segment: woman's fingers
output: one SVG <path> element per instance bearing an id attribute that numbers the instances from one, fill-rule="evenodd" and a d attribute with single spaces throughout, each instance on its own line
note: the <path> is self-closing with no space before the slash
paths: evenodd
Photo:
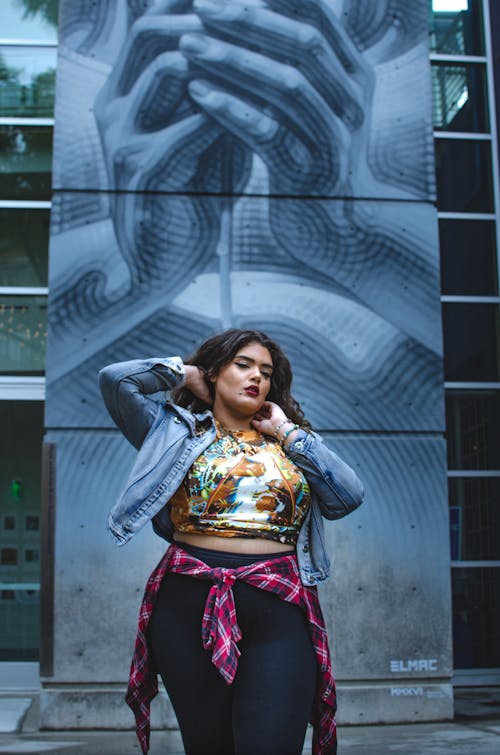
<path id="1" fill-rule="evenodd" d="M 269 435 L 274 435 L 276 427 L 286 422 L 287 418 L 281 407 L 273 402 L 266 402 L 255 416 L 252 421 L 253 426 L 259 431 Z"/>
<path id="2" fill-rule="evenodd" d="M 185 365 L 185 375 L 186 373 L 185 387 L 191 391 L 195 396 L 209 405 L 213 405 L 213 399 L 208 386 L 205 372 L 197 366 L 193 365 Z"/>

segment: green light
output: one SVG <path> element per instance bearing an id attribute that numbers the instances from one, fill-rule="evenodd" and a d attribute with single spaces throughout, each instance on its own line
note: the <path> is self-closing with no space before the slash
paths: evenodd
<path id="1" fill-rule="evenodd" d="M 23 485 L 21 481 L 16 479 L 12 479 L 10 486 L 10 490 L 12 495 L 16 500 L 20 500 L 22 496 L 22 491 Z"/>

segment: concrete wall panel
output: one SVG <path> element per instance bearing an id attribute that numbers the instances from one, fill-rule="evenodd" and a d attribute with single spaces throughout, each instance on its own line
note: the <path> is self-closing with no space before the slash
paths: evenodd
<path id="1" fill-rule="evenodd" d="M 329 624 L 337 677 L 342 680 L 443 678 L 451 674 L 451 645 L 449 599 L 450 566 L 447 548 L 448 528 L 446 479 L 443 471 L 445 450 L 443 440 L 435 438 L 399 437 L 336 437 L 328 435 L 325 442 L 361 473 L 366 487 L 367 503 L 351 516 L 327 525 L 327 536 L 333 561 L 332 577 L 321 589 L 322 604 Z"/>
<path id="2" fill-rule="evenodd" d="M 160 541 L 147 529 L 127 548 L 115 548 L 106 527 L 109 508 L 123 487 L 134 456 L 134 449 L 116 433 L 109 433 L 52 431 L 48 439 L 56 444 L 57 474 L 57 498 L 55 588 L 57 597 L 54 621 L 54 675 L 58 682 L 123 682 L 128 672 L 140 602 L 147 577 L 165 549 Z"/>

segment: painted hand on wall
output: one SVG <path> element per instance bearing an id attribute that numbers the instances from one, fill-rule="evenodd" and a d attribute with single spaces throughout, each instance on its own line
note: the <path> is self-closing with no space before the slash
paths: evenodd
<path id="1" fill-rule="evenodd" d="M 222 204 L 215 195 L 242 193 L 252 180 L 251 193 L 291 196 L 342 196 L 372 181 L 367 156 L 369 109 L 373 86 L 373 72 L 354 45 L 335 12 L 335 3 L 318 0 L 251 0 L 246 2 L 157 0 L 134 23 L 118 59 L 94 105 L 111 187 L 119 191 L 112 196 L 111 210 L 118 241 L 135 282 L 151 276 L 133 268 L 153 269 L 153 279 L 169 291 L 182 284 L 187 269 L 178 263 L 190 249 L 191 271 L 208 262 L 219 244 Z M 324 233 L 323 211 L 310 208 L 301 204 L 293 209 L 295 226 L 308 229 L 308 235 L 287 232 L 289 254 L 302 256 L 304 247 L 316 243 L 310 234 Z M 289 217 L 270 200 L 265 223 L 279 248 Z M 233 216 L 233 246 L 243 231 Z M 204 193 L 203 205 L 195 198 Z"/>
<path id="2" fill-rule="evenodd" d="M 338 322 L 345 322 L 346 342 L 331 345 L 335 358 L 327 373 L 334 369 L 340 384 L 351 361 L 356 381 L 361 368 L 379 386 L 392 369 L 378 341 L 376 364 L 355 356 L 368 318 L 387 343 L 416 339 L 420 360 L 427 360 L 427 349 L 439 351 L 439 329 L 435 327 L 437 278 L 435 239 L 423 204 L 379 200 L 428 199 L 432 191 L 432 141 L 429 120 L 425 8 L 398 0 L 221 0 L 103 0 L 91 17 L 64 0 L 68 24 L 62 28 L 65 79 L 65 139 L 59 138 L 59 159 L 69 172 L 60 185 L 92 190 L 63 198 L 56 217 L 73 238 L 59 232 L 53 244 L 51 289 L 54 293 L 54 271 L 60 271 L 61 306 L 53 307 L 52 329 L 58 333 L 58 364 L 63 372 L 82 361 L 81 345 L 73 336 L 80 331 L 88 353 L 124 339 L 135 326 L 157 338 L 157 319 L 171 310 L 183 325 L 170 324 L 167 332 L 184 336 L 187 322 L 198 340 L 204 327 L 258 320 L 261 326 L 292 317 L 315 333 L 338 333 Z M 98 218 L 105 231 L 91 236 L 81 208 L 85 197 L 90 218 Z M 87 138 L 85 155 L 74 147 L 79 128 Z M 92 191 L 98 187 L 100 204 L 97 214 Z M 97 178 L 88 175 L 88 165 L 98 166 Z M 78 248 L 77 262 L 65 251 Z M 62 359 L 62 334 L 68 334 Z"/>
<path id="3" fill-rule="evenodd" d="M 245 144 L 263 160 L 268 170 L 270 192 L 274 194 L 342 194 L 354 160 L 361 157 L 360 152 L 352 153 L 353 133 L 366 127 L 363 107 L 370 84 L 369 71 L 328 4 L 300 0 L 274 1 L 258 4 L 196 0 L 193 6 L 204 27 L 203 33 L 184 35 L 180 41 L 180 49 L 192 65 L 193 77 L 188 86 L 189 94 L 207 114 Z"/>
<path id="4" fill-rule="evenodd" d="M 108 78 L 95 99 L 94 110 L 100 134 L 110 187 L 118 191 L 111 199 L 111 213 L 118 241 L 136 284 L 154 279 L 173 288 L 179 284 L 179 262 L 188 246 L 197 250 L 191 262 L 196 267 L 196 253 L 203 257 L 212 252 L 217 241 L 220 216 L 217 201 L 207 201 L 201 209 L 185 192 L 221 192 L 221 156 L 223 129 L 196 110 L 187 93 L 189 64 L 178 48 L 180 36 L 201 28 L 200 20 L 192 14 L 167 15 L 176 5 L 172 2 L 155 2 L 148 12 L 136 21 Z M 212 164 L 200 165 L 208 152 L 212 155 Z"/>
<path id="5" fill-rule="evenodd" d="M 297 0 L 240 3 L 208 0 L 197 0 L 193 3 L 158 0 L 132 27 L 130 38 L 96 102 L 95 111 L 101 133 L 110 180 L 115 188 L 130 191 L 194 191 L 199 192 L 242 191 L 249 176 L 252 154 L 256 153 L 267 166 L 269 192 L 287 195 L 343 195 L 349 181 L 366 173 L 367 119 L 364 112 L 372 87 L 372 74 L 333 11 L 332 3 Z"/>

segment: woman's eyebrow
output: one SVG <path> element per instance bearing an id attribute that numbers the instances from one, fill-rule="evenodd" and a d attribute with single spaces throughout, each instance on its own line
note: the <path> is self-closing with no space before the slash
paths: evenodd
<path id="1" fill-rule="evenodd" d="M 243 354 L 237 354 L 234 359 L 243 359 L 251 363 L 256 363 L 256 360 L 250 357 Z M 262 363 L 261 366 L 272 370 L 273 369 L 273 365 L 268 363 Z"/>

